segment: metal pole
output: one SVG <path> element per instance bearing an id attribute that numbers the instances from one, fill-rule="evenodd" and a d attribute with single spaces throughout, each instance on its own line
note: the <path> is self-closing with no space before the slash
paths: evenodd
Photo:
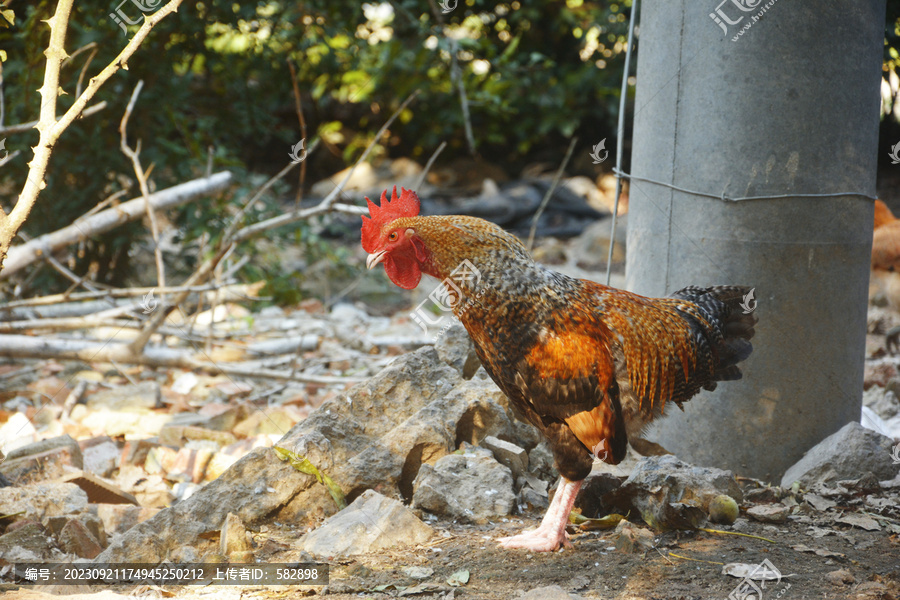
<path id="1" fill-rule="evenodd" d="M 687 285 L 738 284 L 755 286 L 759 319 L 752 357 L 743 364 L 744 380 L 720 383 L 715 393 L 704 393 L 685 405 L 684 414 L 674 408 L 646 436 L 687 460 L 773 481 L 816 443 L 860 415 L 873 209 L 871 201 L 857 195 L 729 201 L 688 193 L 684 189 L 734 197 L 853 192 L 874 197 L 885 0 L 863 0 L 851 4 L 776 0 L 650 0 L 642 8 L 634 129 L 632 174 L 683 188 L 632 180 L 626 269 L 628 288 L 644 295 L 662 296 Z"/>

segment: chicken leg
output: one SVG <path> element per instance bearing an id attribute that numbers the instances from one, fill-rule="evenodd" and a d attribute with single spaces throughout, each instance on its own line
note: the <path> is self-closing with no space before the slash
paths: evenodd
<path id="1" fill-rule="evenodd" d="M 562 478 L 562 482 L 557 489 L 553 499 L 538 529 L 529 530 L 517 535 L 499 539 L 500 545 L 506 548 L 521 548 L 541 552 L 555 550 L 561 546 L 571 546 L 565 528 L 577 494 L 583 481 L 572 481 Z"/>

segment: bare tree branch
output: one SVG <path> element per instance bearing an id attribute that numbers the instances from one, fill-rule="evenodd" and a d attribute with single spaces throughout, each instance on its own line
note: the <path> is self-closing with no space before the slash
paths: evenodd
<path id="1" fill-rule="evenodd" d="M 34 149 L 34 157 L 29 163 L 29 170 L 25 183 L 13 209 L 8 215 L 0 209 L 0 268 L 6 259 L 12 240 L 30 213 L 41 191 L 45 186 L 44 177 L 53 147 L 60 136 L 84 110 L 87 104 L 106 81 L 121 68 L 125 68 L 128 60 L 142 43 L 154 26 L 165 17 L 176 11 L 183 0 L 171 0 L 153 14 L 145 17 L 143 24 L 119 55 L 96 76 L 90 79 L 88 86 L 61 118 L 56 119 L 56 109 L 59 86 L 60 65 L 66 57 L 65 38 L 72 7 L 74 0 L 59 0 L 56 11 L 47 22 L 50 28 L 50 40 L 46 52 L 47 60 L 43 85 L 40 90 L 42 100 L 39 120 L 37 126 L 40 136 L 38 144 Z"/>
<path id="2" fill-rule="evenodd" d="M 120 135 L 120 149 L 130 160 L 137 178 L 145 206 L 145 211 L 150 222 L 152 239 L 154 243 L 154 252 L 157 271 L 157 280 L 160 287 L 166 287 L 165 271 L 161 247 L 159 243 L 159 228 L 155 212 L 151 204 L 149 187 L 147 181 L 147 174 L 143 169 L 139 156 L 141 143 L 139 139 L 134 150 L 127 144 L 127 123 L 143 86 L 143 80 L 140 80 L 134 90 L 121 120 L 119 129 Z"/>
<path id="3" fill-rule="evenodd" d="M 73 224 L 54 232 L 40 236 L 24 244 L 11 248 L 4 268 L 0 273 L 0 279 L 6 278 L 38 259 L 46 247 L 52 251 L 85 238 L 110 230 L 124 223 L 137 218 L 145 211 L 145 200 L 142 196 L 85 218 L 77 219 Z M 151 205 L 158 210 L 169 208 L 183 204 L 203 195 L 215 192 L 224 188 L 230 183 L 232 176 L 230 172 L 220 172 L 209 178 L 199 179 L 177 185 L 150 195 Z"/>

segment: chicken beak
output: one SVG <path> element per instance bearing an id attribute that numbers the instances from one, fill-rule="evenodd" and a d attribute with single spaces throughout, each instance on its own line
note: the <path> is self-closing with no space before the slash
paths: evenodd
<path id="1" fill-rule="evenodd" d="M 373 268 L 384 260 L 386 255 L 387 250 L 383 250 L 376 253 L 369 254 L 366 261 L 367 269 L 371 270 Z"/>

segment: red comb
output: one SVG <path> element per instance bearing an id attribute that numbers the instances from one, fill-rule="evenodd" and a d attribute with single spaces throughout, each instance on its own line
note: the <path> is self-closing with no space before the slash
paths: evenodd
<path id="1" fill-rule="evenodd" d="M 363 223 L 361 231 L 362 245 L 365 250 L 370 253 L 375 251 L 382 225 L 402 217 L 413 217 L 418 215 L 420 210 L 420 203 L 416 192 L 402 188 L 399 198 L 394 185 L 391 200 L 387 199 L 387 189 L 382 193 L 380 206 L 376 205 L 367 196 L 366 199 L 371 217 L 362 216 Z"/>

